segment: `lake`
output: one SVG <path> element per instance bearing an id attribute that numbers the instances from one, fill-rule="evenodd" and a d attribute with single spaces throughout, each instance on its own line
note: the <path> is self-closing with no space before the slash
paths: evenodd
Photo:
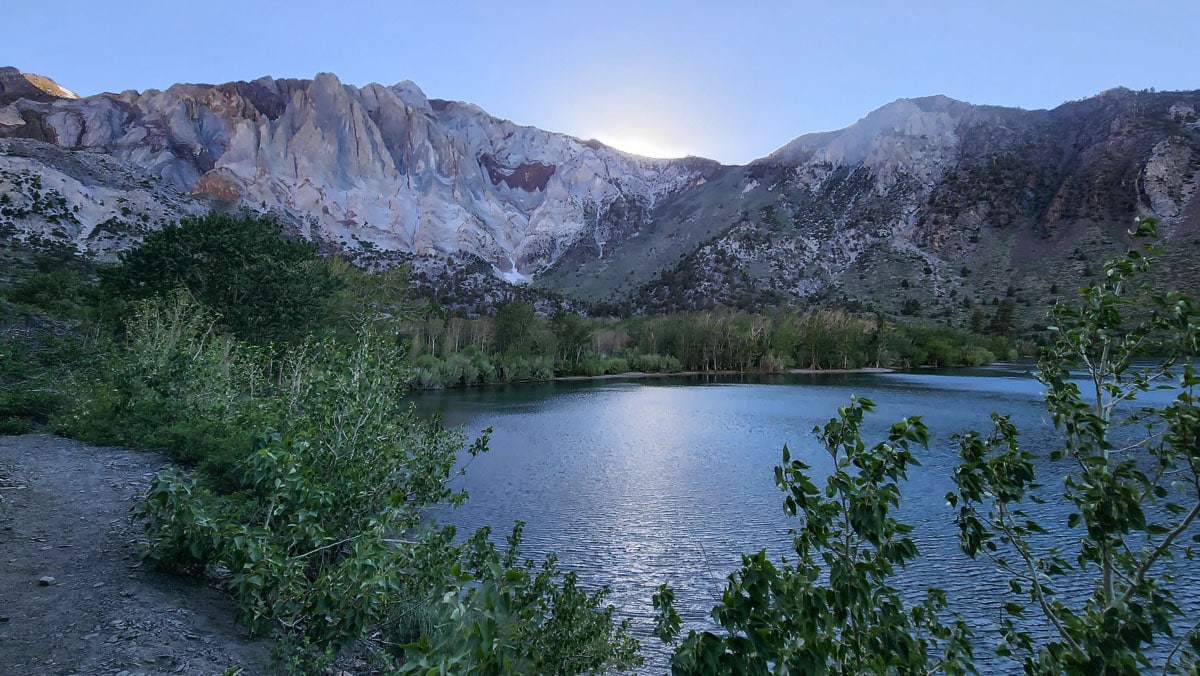
<path id="1" fill-rule="evenodd" d="M 766 376 L 682 377 L 565 382 L 444 391 L 420 395 L 417 408 L 425 413 L 440 412 L 447 426 L 462 426 L 471 435 L 492 426 L 490 451 L 472 460 L 461 484 L 471 495 L 465 507 L 436 513 L 436 518 L 467 533 L 488 524 L 501 539 L 517 520 L 526 522 L 524 552 L 535 557 L 556 551 L 563 569 L 577 571 L 585 584 L 609 584 L 619 614 L 632 620 L 651 674 L 667 672 L 668 650 L 652 637 L 651 594 L 665 581 L 676 588 L 677 608 L 687 628 L 712 629 L 708 615 L 729 573 L 740 565 L 740 555 L 766 549 L 776 561 L 789 549 L 788 522 L 772 475 L 785 445 L 823 477 L 832 464 L 812 433 L 855 395 L 872 399 L 878 407 L 863 425 L 868 445 L 882 439 L 890 425 L 904 416 L 920 415 L 931 431 L 930 448 L 915 450 L 921 465 L 910 472 L 898 518 L 911 524 L 922 557 L 903 572 L 902 587 L 923 589 L 929 583 L 947 589 L 954 607 L 980 629 L 992 624 L 1008 582 L 984 564 L 971 561 L 959 552 L 952 511 L 945 501 L 958 453 L 950 436 L 969 429 L 988 430 L 992 411 L 1012 416 L 1026 448 L 1048 454 L 1056 436 L 1041 403 L 1041 385 L 1019 364 L 917 372 Z M 1039 476 L 1052 488 L 1066 472 L 1043 461 Z M 976 654 L 986 664 L 995 635 L 983 636 Z M 1043 523 L 1065 521 L 1054 505 L 1046 505 Z M 1169 395 L 1150 393 L 1161 402 Z"/>

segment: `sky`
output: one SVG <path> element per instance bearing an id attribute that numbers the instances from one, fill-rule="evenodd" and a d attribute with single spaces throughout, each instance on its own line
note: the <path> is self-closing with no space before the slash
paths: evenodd
<path id="1" fill-rule="evenodd" d="M 431 98 L 470 101 L 496 116 L 654 156 L 700 155 L 729 163 L 746 163 L 805 133 L 843 128 L 894 99 L 940 94 L 977 104 L 1048 108 L 1112 88 L 1200 89 L 1200 0 L 989 0 L 686 1 L 562 0 L 555 2 L 444 0 L 237 2 L 81 2 L 62 0 L 50 4 L 15 2 L 3 11 L 0 63 L 45 76 L 80 94 L 166 88 L 177 82 L 218 83 L 269 76 L 305 78 L 331 71 L 347 84 L 414 82 Z"/>

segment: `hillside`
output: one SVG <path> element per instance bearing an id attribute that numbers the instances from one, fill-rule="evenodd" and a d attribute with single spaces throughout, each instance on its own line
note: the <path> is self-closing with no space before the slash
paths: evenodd
<path id="1" fill-rule="evenodd" d="M 645 311 L 688 309 L 719 305 L 753 308 L 783 302 L 833 302 L 889 312 L 948 318 L 962 325 L 983 305 L 988 320 L 1005 300 L 1039 309 L 1099 273 L 1103 261 L 1124 244 L 1124 235 L 1136 215 L 1158 216 L 1164 245 L 1162 278 L 1186 289 L 1197 290 L 1194 262 L 1200 254 L 1200 201 L 1195 193 L 1200 160 L 1200 94 L 1115 91 L 1047 111 L 978 107 L 942 97 L 896 101 L 843 131 L 799 137 L 769 156 L 663 204 L 652 215 L 659 237 L 631 243 L 622 260 L 557 268 L 543 279 L 557 289 L 587 295 L 632 296 L 632 307 Z M 1042 312 L 1017 312 L 1036 321 Z"/>

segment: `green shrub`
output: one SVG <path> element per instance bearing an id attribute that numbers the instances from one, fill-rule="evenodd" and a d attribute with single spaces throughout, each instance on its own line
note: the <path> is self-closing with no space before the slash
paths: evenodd
<path id="1" fill-rule="evenodd" d="M 626 373 L 630 371 L 629 363 L 625 359 L 618 357 L 614 357 L 608 359 L 604 365 L 604 373 L 610 375 L 614 375 Z"/>
<path id="2" fill-rule="evenodd" d="M 117 303 L 140 300 L 181 287 L 212 312 L 215 320 L 238 337 L 257 344 L 301 341 L 329 321 L 331 306 L 339 284 L 325 264 L 316 257 L 316 245 L 304 241 L 284 239 L 279 224 L 266 217 L 238 217 L 215 213 L 200 217 L 185 218 L 148 235 L 137 247 L 121 254 L 121 265 L 100 269 L 102 295 Z"/>
<path id="3" fill-rule="evenodd" d="M 978 366 L 988 364 L 996 361 L 995 355 L 986 349 L 981 347 L 971 347 L 966 350 L 962 359 L 962 363 L 969 366 Z"/>
<path id="4" fill-rule="evenodd" d="M 0 419 L 0 435 L 20 435 L 30 433 L 33 429 L 33 424 L 28 418 L 2 416 Z"/>
<path id="5" fill-rule="evenodd" d="M 633 371 L 649 373 L 672 373 L 682 371 L 682 366 L 678 359 L 672 356 L 665 356 L 657 354 L 633 354 L 628 357 L 628 366 Z"/>
<path id="6" fill-rule="evenodd" d="M 173 469 L 156 476 L 140 512 L 147 534 L 146 558 L 160 565 L 192 571 L 225 569 L 242 619 L 254 632 L 278 634 L 293 653 L 284 662 L 312 670 L 327 662 L 330 653 L 353 643 L 367 646 L 393 668 L 408 658 L 461 665 L 461 645 L 471 634 L 446 626 L 461 615 L 442 617 L 434 607 L 459 600 L 471 612 L 480 612 L 479 595 L 499 584 L 513 618 L 492 618 L 528 641 L 524 651 L 557 648 L 569 664 L 591 664 L 574 649 L 583 646 L 605 665 L 626 665 L 636 658 L 636 644 L 622 627 L 613 627 L 611 608 L 601 608 L 606 592 L 584 593 L 570 576 L 559 575 L 551 559 L 538 574 L 509 560 L 483 565 L 485 532 L 465 548 L 453 544 L 454 529 L 436 527 L 425 519 L 426 508 L 438 504 L 460 505 L 466 495 L 449 488 L 460 454 L 476 455 L 486 449 L 486 435 L 469 445 L 461 432 L 443 430 L 436 420 L 419 419 L 401 400 L 411 376 L 395 337 L 376 327 L 364 326 L 353 343 L 330 339 L 293 349 L 284 357 L 263 397 L 276 431 L 256 436 L 253 450 L 235 463 L 236 491 L 215 491 L 195 474 Z M 170 356 L 137 350 L 140 380 L 159 373 L 142 362 L 172 364 Z M 205 343 L 199 327 L 181 320 L 194 340 L 178 341 L 202 355 L 216 343 Z M 208 371 L 200 358 L 196 374 L 169 372 L 164 382 L 185 384 Z M 549 368 L 548 360 L 529 360 L 517 366 L 529 370 Z M 408 657 L 398 647 L 410 643 L 424 647 Z M 465 356 L 451 363 L 465 368 L 472 361 Z M 447 362 L 423 360 L 425 365 L 442 368 Z M 559 613 L 557 619 L 541 617 L 549 610 Z"/>
<path id="7" fill-rule="evenodd" d="M 79 313 L 90 292 L 86 277 L 81 271 L 69 269 L 33 273 L 7 291 L 8 298 L 13 302 L 43 310 L 57 316 L 71 316 Z"/>
<path id="8" fill-rule="evenodd" d="M 772 354 L 768 354 L 763 356 L 759 363 L 759 370 L 764 373 L 776 374 L 781 373 L 785 370 L 786 366 L 785 362 L 783 358 Z"/>
<path id="9" fill-rule="evenodd" d="M 604 605 L 610 590 L 603 588 L 589 593 L 579 586 L 575 573 L 561 573 L 552 554 L 539 565 L 528 559 L 521 563 L 519 548 L 523 524 L 518 523 L 508 537 L 508 549 L 501 554 L 489 539 L 489 529 L 481 529 L 463 546 L 460 579 L 448 587 L 436 609 L 436 630 L 412 646 L 411 660 L 400 669 L 404 673 L 572 674 L 623 672 L 641 664 L 638 642 L 629 634 L 629 620 L 614 624 L 612 605 Z M 458 585 L 465 585 L 466 593 L 460 593 Z"/>
<path id="10" fill-rule="evenodd" d="M 1078 306 L 1055 305 L 1052 343 L 1041 353 L 1036 376 L 1045 388 L 1045 408 L 1060 433 L 1052 447 L 1023 448 L 1009 417 L 994 414 L 991 430 L 958 435 L 960 464 L 954 471 L 956 490 L 946 498 L 956 508 L 960 545 L 965 554 L 991 561 L 1008 579 L 1013 595 L 999 608 L 997 655 L 1017 659 L 1026 673 L 1196 673 L 1200 665 L 1200 635 L 1193 614 L 1175 599 L 1194 594 L 1194 586 L 1176 571 L 1194 562 L 1195 522 L 1200 516 L 1200 414 L 1195 356 L 1200 350 L 1200 319 L 1189 296 L 1174 292 L 1150 294 L 1136 285 L 1157 249 L 1149 245 L 1106 263 L 1101 281 L 1084 289 Z M 1053 501 L 1066 507 L 1062 534 L 1048 540 L 1036 506 Z M 1173 398 L 1157 406 L 1134 406 L 1135 399 L 1152 389 L 1169 389 Z M 1054 463 L 1055 481 L 1043 486 L 1035 472 L 1046 456 Z M 1133 236 L 1154 237 L 1153 221 L 1140 220 Z M 1030 615 L 1045 624 L 1046 632 L 1029 632 Z M 1151 344 L 1160 358 L 1147 360 Z"/>
<path id="11" fill-rule="evenodd" d="M 900 485 L 905 481 L 908 467 L 917 463 L 909 446 L 928 443 L 928 431 L 918 418 L 907 418 L 893 425 L 886 439 L 868 448 L 860 433 L 863 419 L 875 406 L 868 399 L 855 399 L 824 426 L 814 431 L 835 467 L 820 489 L 810 478 L 810 467 L 783 448 L 783 464 L 775 469 L 775 482 L 784 494 L 784 512 L 798 521 L 791 531 L 794 556 L 775 565 L 763 552 L 743 556 L 742 566 L 729 577 L 721 599 L 710 613 L 726 632 L 690 632 L 671 657 L 674 674 L 764 674 L 773 672 L 803 674 L 969 673 L 974 669 L 969 630 L 959 617 L 947 614 L 944 591 L 930 587 L 923 601 L 909 603 L 891 582 L 896 571 L 919 556 L 909 526 L 891 516 L 900 502 Z M 673 607 L 674 592 L 664 585 L 652 600 L 658 613 L 655 635 L 673 642 L 682 624 Z"/>
<path id="12" fill-rule="evenodd" d="M 158 564 L 189 569 L 227 568 L 232 575 L 230 585 L 247 624 L 257 632 L 281 631 L 302 635 L 314 645 L 340 647 L 367 634 L 367 627 L 377 627 L 402 603 L 445 579 L 445 563 L 420 558 L 444 553 L 451 532 L 420 528 L 424 507 L 441 502 L 459 503 L 465 496 L 446 487 L 459 450 L 464 447 L 462 435 L 420 418 L 400 403 L 408 372 L 394 339 L 365 327 L 353 345 L 330 340 L 292 351 L 279 368 L 272 388 L 262 393 L 279 432 L 258 435 L 252 452 L 236 460 L 237 491 L 223 495 L 208 488 L 194 476 L 173 469 L 156 477 L 142 510 L 148 537 L 147 557 Z M 213 375 L 201 358 L 190 376 Z M 203 356 L 205 346 L 185 339 L 179 342 Z M 164 382 L 188 384 L 192 378 L 174 373 Z M 155 373 L 143 364 L 138 374 L 146 381 Z M 469 447 L 474 454 L 484 449 L 485 439 Z M 199 327 L 185 323 L 194 339 Z"/>
<path id="13" fill-rule="evenodd" d="M 497 369 L 493 361 L 476 348 L 472 347 L 460 353 L 468 356 L 476 374 L 477 382 L 481 384 L 490 384 L 498 382 L 498 376 Z"/>
<path id="14" fill-rule="evenodd" d="M 579 370 L 581 374 L 590 377 L 596 377 L 604 374 L 607 364 L 606 359 L 593 353 L 586 356 L 579 364 Z"/>
<path id="15" fill-rule="evenodd" d="M 0 417 L 25 420 L 29 422 L 44 422 L 61 405 L 62 395 L 51 371 L 41 363 L 39 358 L 26 344 L 13 340 L 0 342 Z"/>
<path id="16" fill-rule="evenodd" d="M 505 356 L 502 361 L 499 369 L 503 374 L 503 381 L 508 382 L 535 381 L 548 380 L 554 377 L 554 368 L 552 356 Z"/>
<path id="17" fill-rule="evenodd" d="M 100 354 L 98 367 L 77 374 L 69 386 L 68 403 L 54 421 L 56 431 L 96 443 L 161 449 L 180 461 L 205 464 L 215 476 L 226 476 L 234 462 L 249 450 L 250 430 L 277 419 L 280 413 L 267 405 L 272 387 L 266 372 L 267 358 L 260 350 L 218 333 L 212 316 L 184 292 L 179 292 L 141 302 L 127 325 L 127 341 Z"/>
<path id="18" fill-rule="evenodd" d="M 29 432 L 45 424 L 60 411 L 67 401 L 64 382 L 72 371 L 82 371 L 89 368 L 94 359 L 95 342 L 80 336 L 74 326 L 57 322 L 38 315 L 27 315 L 25 325 L 18 325 L 0 334 L 0 421 L 0 427 L 10 434 Z"/>

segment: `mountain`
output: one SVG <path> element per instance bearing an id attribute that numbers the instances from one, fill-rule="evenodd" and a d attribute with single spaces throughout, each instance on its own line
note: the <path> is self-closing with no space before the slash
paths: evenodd
<path id="1" fill-rule="evenodd" d="M 621 258 L 552 270 L 542 279 L 569 294 L 630 298 L 634 310 L 673 310 L 725 305 L 750 308 L 779 303 L 828 302 L 893 313 L 940 317 L 964 324 L 980 309 L 989 322 L 1003 303 L 1031 306 L 1029 325 L 1044 317 L 1044 307 L 1100 272 L 1103 261 L 1126 244 L 1124 236 L 1136 215 L 1158 216 L 1164 248 L 1159 276 L 1178 287 L 1200 291 L 1195 265 L 1200 255 L 1200 201 L 1196 189 L 1200 168 L 1200 93 L 1115 91 L 1041 112 L 973 105 L 939 96 L 895 101 L 841 131 L 801 136 L 766 157 L 662 203 L 652 215 L 656 236 L 628 244 Z M 703 241 L 676 246 L 672 238 L 681 231 Z"/>
<path id="2" fill-rule="evenodd" d="M 102 251 L 108 243 L 92 241 L 103 214 L 125 225 L 131 220 L 108 200 L 78 188 L 85 179 L 46 159 L 58 151 L 28 142 L 41 141 L 91 161 L 98 153 L 118 161 L 132 175 L 148 175 L 177 194 L 175 212 L 221 202 L 276 214 L 306 236 L 350 250 L 375 249 L 446 255 L 461 251 L 484 258 L 509 280 L 520 281 L 559 259 L 584 260 L 612 254 L 613 239 L 645 218 L 657 201 L 701 183 L 725 171 L 718 163 L 702 159 L 662 160 L 637 157 L 606 146 L 497 119 L 471 104 L 427 99 L 415 84 L 348 86 L 329 73 L 310 80 L 263 79 L 219 85 L 177 85 L 165 91 L 127 92 L 82 98 L 22 98 L 0 109 L 0 137 L 26 139 L 0 147 L 7 164 L 0 164 L 0 180 L 22 171 L 37 173 L 35 162 L 43 161 L 68 209 L 81 214 L 77 228 L 64 229 L 25 220 L 19 227 L 30 236 L 64 235 L 83 251 Z M 134 217 L 153 224 L 168 213 L 131 207 Z"/>
<path id="3" fill-rule="evenodd" d="M 414 255 L 440 269 L 445 261 L 482 260 L 498 277 L 645 311 L 724 306 L 754 308 L 782 304 L 832 303 L 891 313 L 990 323 L 1022 304 L 1032 325 L 1049 302 L 1099 273 L 1102 260 L 1125 244 L 1124 235 L 1136 215 L 1158 216 L 1165 245 L 1160 277 L 1185 289 L 1200 290 L 1194 265 L 1200 252 L 1200 92 L 1111 91 L 1047 111 L 978 106 L 940 96 L 895 100 L 843 130 L 800 136 L 762 159 L 737 168 L 698 158 L 663 160 L 638 157 L 599 144 L 494 118 L 473 104 L 427 99 L 415 84 L 350 86 L 325 73 L 311 80 L 264 79 L 77 98 L 48 79 L 0 68 L 0 234 L 16 241 L 66 241 L 89 255 L 110 255 L 161 223 L 212 208 L 269 211 L 304 235 L 362 261 Z"/>

